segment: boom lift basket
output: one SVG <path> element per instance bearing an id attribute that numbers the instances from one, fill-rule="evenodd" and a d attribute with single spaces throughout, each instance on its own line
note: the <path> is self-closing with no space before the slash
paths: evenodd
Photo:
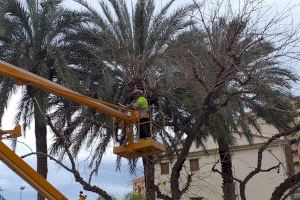
<path id="1" fill-rule="evenodd" d="M 141 139 L 136 142 L 128 143 L 128 144 L 116 147 L 114 147 L 113 152 L 113 153 L 125 158 L 130 159 L 134 159 L 134 158 L 151 156 L 156 154 L 160 154 L 166 151 L 166 146 L 158 142 L 151 138 L 148 139 Z"/>
<path id="2" fill-rule="evenodd" d="M 37 75 L 22 69 L 0 60 L 0 74 L 4 76 L 8 77 L 12 79 L 19 84 L 31 86 L 64 98 L 80 104 L 94 109 L 98 112 L 100 112 L 115 118 L 124 123 L 124 127 L 126 127 L 126 134 L 128 142 L 124 145 L 119 147 L 114 148 L 114 153 L 124 157 L 131 158 L 142 156 L 147 156 L 163 152 L 165 151 L 165 147 L 161 144 L 153 140 L 154 139 L 139 140 L 135 143 L 133 136 L 133 129 L 134 125 L 138 125 L 139 117 L 136 111 L 130 109 L 129 112 L 124 112 L 115 105 L 83 95 L 57 84 Z"/>
<path id="3" fill-rule="evenodd" d="M 123 122 L 126 129 L 126 136 L 128 142 L 124 145 L 114 148 L 114 153 L 120 156 L 125 157 L 130 159 L 142 156 L 149 156 L 161 153 L 165 151 L 165 146 L 162 144 L 151 139 L 139 140 L 135 143 L 133 135 L 133 129 L 134 125 L 138 125 L 138 116 L 136 111 L 130 111 L 129 115 L 115 108 L 115 106 L 109 103 L 86 96 L 71 90 L 37 75 L 0 60 L 0 75 L 2 75 L 12 79 L 18 84 L 31 86 L 69 100 L 96 110 L 97 111 L 118 119 Z M 17 126 L 14 130 L 5 130 L 7 131 L 0 130 L 0 160 L 1 160 L 25 180 L 32 186 L 45 196 L 48 200 L 67 200 L 67 198 L 56 189 L 12 151 L 1 141 L 2 139 L 11 138 L 15 138 L 21 136 L 21 127 Z"/>
<path id="4" fill-rule="evenodd" d="M 150 137 L 141 139 L 140 136 L 140 128 L 139 130 L 140 124 L 137 116 L 135 126 L 136 124 L 136 135 L 140 137 L 139 138 L 135 140 L 134 136 L 133 125 L 131 125 L 128 127 L 123 127 L 126 133 L 125 134 L 126 140 L 123 145 L 113 147 L 113 153 L 121 157 L 124 157 L 128 159 L 134 159 L 140 157 L 145 157 L 160 154 L 166 151 L 166 149 L 165 145 L 157 141 Z M 149 122 L 145 122 L 150 124 L 149 129 L 150 134 L 152 137 L 152 117 L 150 113 L 150 118 Z M 136 113 L 138 117 L 138 112 L 136 112 Z"/>

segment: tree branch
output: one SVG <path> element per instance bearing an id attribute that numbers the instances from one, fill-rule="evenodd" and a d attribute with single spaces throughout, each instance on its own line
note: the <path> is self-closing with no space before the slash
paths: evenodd
<path id="1" fill-rule="evenodd" d="M 219 160 L 213 165 L 212 170 L 213 172 L 218 173 L 222 176 L 222 172 L 217 169 L 216 170 L 216 166 L 219 162 Z M 234 177 L 233 178 L 234 180 L 240 183 L 243 182 L 241 180 Z"/>
<path id="2" fill-rule="evenodd" d="M 192 178 L 193 174 L 188 174 L 187 181 L 184 187 L 181 191 L 182 195 L 183 193 L 184 195 L 185 191 L 186 193 L 189 188 L 192 181 Z"/>
<path id="3" fill-rule="evenodd" d="M 154 189 L 156 193 L 158 198 L 161 199 L 167 200 L 171 200 L 173 199 L 168 196 L 164 194 L 162 194 L 158 186 L 156 185 L 154 185 Z"/>
<path id="4" fill-rule="evenodd" d="M 40 155 L 47 156 L 49 159 L 54 161 L 66 170 L 72 173 L 72 169 L 71 169 L 64 164 L 60 161 L 52 156 L 41 152 L 33 152 L 26 154 L 20 157 L 23 159 L 30 156 L 35 155 Z"/>
<path id="5" fill-rule="evenodd" d="M 288 178 L 277 187 L 275 189 L 271 196 L 270 200 L 280 200 L 283 198 L 281 198 L 288 190 L 292 188 L 298 184 L 299 184 L 300 180 L 300 172 L 297 173 L 293 175 Z M 288 194 L 290 195 L 289 192 Z M 284 198 L 286 198 L 285 196 Z"/>
<path id="6" fill-rule="evenodd" d="M 257 165 L 255 169 L 248 174 L 245 178 L 240 184 L 240 192 L 241 198 L 242 200 L 246 200 L 245 189 L 246 189 L 246 185 L 250 180 L 252 178 L 257 174 L 261 172 L 267 172 L 277 168 L 278 169 L 281 164 L 280 162 L 278 165 L 277 165 L 265 170 L 261 169 L 262 165 L 263 153 L 269 146 L 271 143 L 280 138 L 297 132 L 300 130 L 300 124 L 297 124 L 297 125 L 290 129 L 283 132 L 280 132 L 272 136 L 264 145 L 259 148 L 257 159 Z M 277 189 L 281 191 L 285 189 L 279 186 L 280 188 L 278 189 L 276 188 L 273 194 L 278 192 L 277 191 Z M 294 176 L 291 177 L 286 179 L 287 182 L 292 181 Z M 300 180 L 300 173 L 299 175 L 299 182 Z M 285 188 L 286 190 L 290 188 L 289 186 L 289 188 Z M 283 185 L 287 185 L 289 184 L 285 184 Z M 283 184 L 282 182 L 281 186 Z M 283 194 L 280 196 L 281 197 Z"/>
<path id="7" fill-rule="evenodd" d="M 289 196 L 294 194 L 297 190 L 298 189 L 300 188 L 300 184 L 297 184 L 297 185 L 290 189 L 288 193 L 284 195 L 284 197 L 280 200 L 284 200 L 288 198 Z"/>
<path id="8" fill-rule="evenodd" d="M 267 169 L 262 169 L 259 171 L 264 172 L 269 172 L 275 169 L 277 169 L 279 173 L 280 168 L 280 164 L 281 166 L 282 164 L 280 161 L 278 164 Z"/>
<path id="9" fill-rule="evenodd" d="M 93 192 L 98 194 L 108 200 L 112 200 L 112 198 L 107 192 L 100 188 L 95 185 L 92 185 L 88 182 L 83 179 L 76 167 L 75 161 L 67 145 L 63 141 L 63 146 L 71 164 L 71 171 L 70 171 L 73 175 L 75 179 L 76 182 L 80 183 L 83 187 L 84 190 Z M 57 137 L 61 138 L 63 137 L 60 133 L 55 127 L 52 122 L 50 117 L 47 114 L 46 117 L 47 122 L 51 129 Z"/>

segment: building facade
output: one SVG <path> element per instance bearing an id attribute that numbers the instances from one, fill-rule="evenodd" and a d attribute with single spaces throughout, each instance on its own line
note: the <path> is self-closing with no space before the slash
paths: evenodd
<path id="1" fill-rule="evenodd" d="M 132 185 L 133 191 L 132 191 L 133 193 L 138 195 L 143 196 L 145 195 L 145 180 L 143 176 L 141 177 L 139 177 L 132 180 Z"/>
<path id="2" fill-rule="evenodd" d="M 263 154 L 263 158 L 262 169 L 266 169 L 276 165 L 280 162 L 282 163 L 279 170 L 274 170 L 264 173 L 260 173 L 251 179 L 246 188 L 246 195 L 248 200 L 261 200 L 270 199 L 272 193 L 277 186 L 284 181 L 287 176 L 294 173 L 300 169 L 299 160 L 299 147 L 296 143 L 294 138 L 283 138 L 271 144 L 267 150 Z M 183 200 L 223 200 L 222 183 L 221 175 L 212 171 L 212 168 L 219 159 L 218 147 L 211 137 L 206 141 L 206 150 L 198 148 L 194 145 L 191 149 L 188 157 L 181 172 L 180 183 L 183 188 L 187 178 L 187 174 L 193 173 L 192 182 L 190 188 L 182 197 Z M 278 132 L 275 128 L 262 122 L 261 124 L 263 135 L 258 134 L 253 128 L 253 139 L 251 144 L 243 137 L 236 136 L 236 145 L 232 150 L 233 170 L 234 176 L 239 179 L 245 178 L 249 172 L 253 170 L 257 164 L 257 158 L 258 148 L 262 146 L 272 135 Z M 155 172 L 155 179 L 156 183 L 164 194 L 170 194 L 170 175 L 172 166 L 176 161 L 165 157 L 156 165 Z M 236 200 L 240 199 L 239 192 L 238 183 L 235 183 L 236 189 Z M 217 169 L 220 169 L 220 164 L 217 164 Z"/>

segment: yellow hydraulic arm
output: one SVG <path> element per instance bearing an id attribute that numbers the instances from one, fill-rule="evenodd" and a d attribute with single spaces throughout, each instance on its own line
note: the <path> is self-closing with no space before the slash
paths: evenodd
<path id="1" fill-rule="evenodd" d="M 124 122 L 124 125 L 132 128 L 127 128 L 129 134 L 133 134 L 132 125 L 137 122 L 138 118 L 138 113 L 135 111 L 123 112 L 119 110 L 114 108 L 109 104 L 89 97 L 78 93 L 66 88 L 34 74 L 5 62 L 0 60 L 0 74 L 5 76 L 11 78 L 19 84 L 29 85 L 36 88 L 40 89 L 80 104 L 93 108 L 99 112 L 104 113 L 117 119 Z M 10 168 L 14 171 L 25 180 L 33 187 L 42 194 L 49 200 L 67 200 L 67 198 L 62 194 L 26 163 L 4 144 L 1 140 L 5 134 L 9 134 L 8 138 L 12 138 L 20 136 L 20 127 L 18 127 L 14 130 L 8 131 L 0 131 L 0 159 Z"/>
<path id="2" fill-rule="evenodd" d="M 18 156 L 0 140 L 0 160 L 2 161 L 11 169 L 30 184 L 30 185 L 38 191 L 45 197 L 49 200 L 67 200 L 67 198 L 48 182 L 39 174 L 34 170 L 25 162 Z"/>
<path id="3" fill-rule="evenodd" d="M 13 79 L 17 82 L 25 85 L 29 85 L 67 99 L 77 103 L 83 105 L 96 109 L 99 112 L 101 112 L 125 122 L 125 123 L 132 124 L 136 122 L 138 118 L 138 114 L 134 111 L 129 112 L 122 112 L 109 106 L 108 103 L 100 101 L 78 93 L 59 85 L 39 76 L 17 67 L 5 62 L 0 60 L 0 74 Z"/>
<path id="4" fill-rule="evenodd" d="M 127 143 L 119 147 L 114 147 L 114 152 L 120 156 L 125 157 L 130 159 L 142 156 L 148 156 L 164 152 L 166 149 L 164 145 L 157 142 L 152 139 L 142 140 L 138 142 L 134 142 L 133 129 L 134 124 L 139 125 L 139 114 L 137 111 L 118 108 L 115 106 L 105 102 L 91 98 L 73 91 L 39 76 L 0 60 L 0 74 L 13 79 L 16 83 L 31 86 L 56 95 L 72 101 L 95 109 L 96 111 L 104 113 L 122 122 L 126 131 Z M 12 169 L 47 198 L 51 200 L 56 200 L 67 199 L 40 175 L 36 172 L 12 151 L 1 141 L 3 137 L 3 132 L 0 131 L 0 160 L 4 162 Z M 13 131 L 7 131 L 11 135 L 8 137 L 16 137 L 20 136 L 20 127 L 19 127 Z"/>

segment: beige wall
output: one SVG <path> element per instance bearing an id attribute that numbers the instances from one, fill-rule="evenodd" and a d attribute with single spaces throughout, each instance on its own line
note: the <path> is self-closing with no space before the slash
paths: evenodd
<path id="1" fill-rule="evenodd" d="M 209 150 L 209 155 L 205 155 L 202 150 L 195 147 L 192 148 L 188 159 L 199 158 L 200 170 L 194 174 L 192 183 L 189 191 L 184 195 L 182 199 L 189 199 L 192 197 L 204 197 L 209 200 L 222 200 L 222 188 L 221 190 L 222 181 L 221 176 L 211 171 L 213 165 L 218 159 L 216 146 L 211 138 L 208 141 Z M 257 136 L 259 137 L 254 137 L 253 144 L 250 146 L 244 138 L 237 138 L 238 144 L 233 153 L 233 168 L 235 176 L 240 179 L 244 178 L 256 165 L 258 148 L 262 142 L 266 141 L 268 138 Z M 275 187 L 279 185 L 284 179 L 286 176 L 286 170 L 282 166 L 278 174 L 277 170 L 267 173 L 262 173 L 251 180 L 248 185 L 246 194 L 249 200 L 260 200 L 269 199 Z M 278 164 L 278 160 L 285 164 L 285 159 L 283 147 L 280 141 L 269 148 L 271 152 L 265 152 L 264 155 L 263 168 L 267 168 Z M 161 175 L 160 170 L 160 165 L 156 165 L 156 182 L 160 187 L 164 194 L 170 194 L 169 181 L 169 175 Z M 186 180 L 186 172 L 189 172 L 189 161 L 186 161 L 185 166 L 182 172 L 180 183 L 184 184 Z M 164 160 L 161 162 L 168 162 L 168 160 Z M 237 183 L 237 192 L 239 193 Z M 171 165 L 170 167 L 170 173 L 171 171 Z"/>

